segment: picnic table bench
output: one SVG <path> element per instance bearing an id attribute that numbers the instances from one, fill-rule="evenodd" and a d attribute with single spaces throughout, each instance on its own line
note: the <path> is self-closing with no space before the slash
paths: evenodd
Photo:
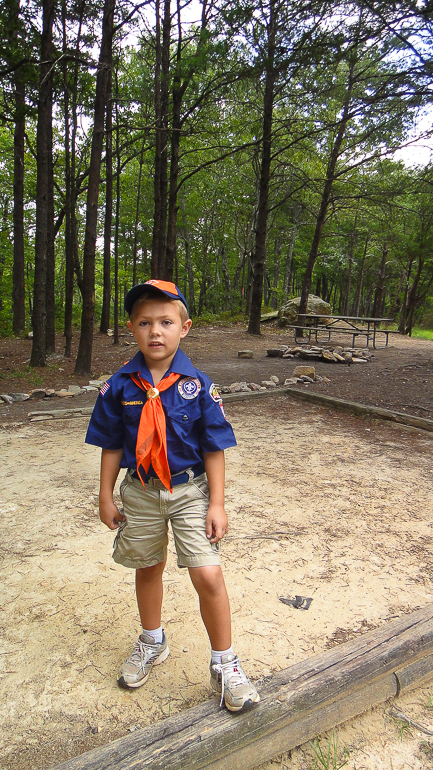
<path id="1" fill-rule="evenodd" d="M 355 340 L 359 337 L 366 337 L 366 348 L 371 344 L 374 349 L 387 348 L 389 334 L 395 333 L 390 330 L 379 328 L 382 323 L 391 323 L 391 318 L 356 317 L 339 315 L 326 316 L 308 313 L 306 314 L 298 314 L 297 319 L 305 319 L 305 325 L 290 324 L 286 328 L 294 329 L 295 344 L 300 336 L 298 329 L 307 334 L 309 343 L 313 337 L 317 344 L 319 335 L 328 335 L 324 342 L 329 342 L 332 334 L 341 335 L 351 335 L 353 348 L 355 344 Z M 381 340 L 386 344 L 378 344 Z"/>

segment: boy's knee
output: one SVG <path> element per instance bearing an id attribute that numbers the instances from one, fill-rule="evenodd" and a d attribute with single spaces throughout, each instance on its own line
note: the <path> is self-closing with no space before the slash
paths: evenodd
<path id="1" fill-rule="evenodd" d="M 140 581 L 148 581 L 159 578 L 162 574 L 164 570 L 165 566 L 165 561 L 159 563 L 148 567 L 136 568 L 136 579 Z"/>
<path id="2" fill-rule="evenodd" d="M 222 589 L 226 590 L 223 577 L 221 567 L 216 565 L 209 565 L 211 566 L 193 567 L 189 568 L 189 573 L 194 586 L 199 594 L 203 591 L 209 593 L 217 593 Z"/>

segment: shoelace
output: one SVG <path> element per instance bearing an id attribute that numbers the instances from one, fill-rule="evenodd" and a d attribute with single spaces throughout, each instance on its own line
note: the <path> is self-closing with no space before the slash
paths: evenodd
<path id="1" fill-rule="evenodd" d="M 129 659 L 134 662 L 140 662 L 143 669 L 146 664 L 150 659 L 154 650 L 148 645 L 140 640 L 137 640 L 133 651 Z"/>
<path id="2" fill-rule="evenodd" d="M 234 686 L 246 683 L 246 677 L 242 670 L 239 670 L 240 666 L 239 660 L 237 657 L 233 660 L 225 663 L 215 664 L 213 667 L 215 671 L 221 675 L 221 683 L 222 689 L 221 694 L 220 707 L 223 705 L 225 685 L 225 675 Z"/>

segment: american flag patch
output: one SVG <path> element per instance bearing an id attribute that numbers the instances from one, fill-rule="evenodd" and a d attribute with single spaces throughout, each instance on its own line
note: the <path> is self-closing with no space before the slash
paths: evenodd
<path id="1" fill-rule="evenodd" d="M 100 396 L 104 396 L 109 389 L 111 385 L 111 383 L 107 381 L 104 384 L 101 388 L 99 392 Z"/>

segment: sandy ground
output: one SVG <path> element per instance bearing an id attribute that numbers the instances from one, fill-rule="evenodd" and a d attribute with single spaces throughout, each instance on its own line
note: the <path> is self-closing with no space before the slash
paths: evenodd
<path id="1" fill-rule="evenodd" d="M 235 429 L 239 446 L 228 451 L 227 507 L 231 528 L 224 545 L 223 562 L 232 605 L 235 647 L 252 679 L 258 679 L 433 601 L 432 502 L 431 454 L 433 435 L 297 403 L 285 395 L 272 399 L 228 405 L 227 414 Z M 112 534 L 99 523 L 96 507 L 100 450 L 84 445 L 85 419 L 4 427 L 0 433 L 2 490 L 0 508 L 3 535 L 0 674 L 1 767 L 17 770 L 48 767 L 211 697 L 208 681 L 208 644 L 188 575 L 176 567 L 172 547 L 165 577 L 164 625 L 172 651 L 166 663 L 154 670 L 146 686 L 136 692 L 118 689 L 115 674 L 139 631 L 132 573 L 111 561 Z M 415 730 L 405 730 L 388 715 L 389 703 L 337 729 L 340 762 L 349 750 L 347 769 L 419 770 L 433 766 L 433 746 Z M 398 701 L 398 708 L 432 728 L 433 715 L 429 708 L 433 687 L 412 691 Z M 307 745 L 262 767 L 307 770 L 314 767 L 312 748 Z M 307 612 L 284 605 L 278 598 L 298 594 L 314 599 Z"/>

